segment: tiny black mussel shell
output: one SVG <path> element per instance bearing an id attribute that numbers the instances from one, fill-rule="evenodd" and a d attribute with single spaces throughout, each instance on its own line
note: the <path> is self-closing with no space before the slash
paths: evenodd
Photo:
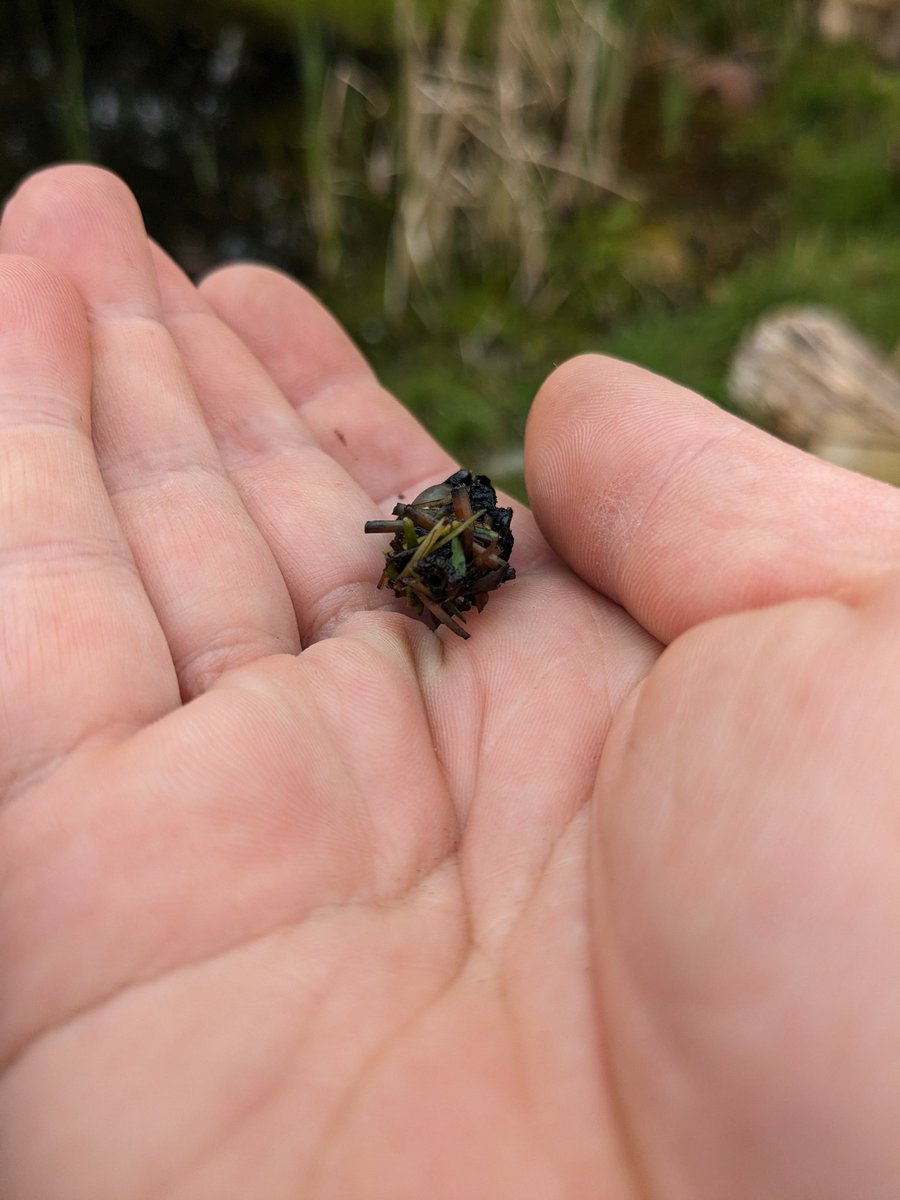
<path id="1" fill-rule="evenodd" d="M 442 482 L 425 489 L 409 503 L 399 503 L 393 508 L 394 520 L 367 521 L 364 532 L 394 534 L 385 555 L 386 563 L 378 587 L 387 587 L 404 600 L 417 615 L 427 614 L 465 639 L 471 635 L 463 628 L 464 613 L 474 607 L 480 612 L 487 603 L 489 592 L 516 576 L 508 561 L 515 541 L 511 530 L 512 508 L 498 506 L 496 494 L 489 478 L 461 469 Z"/>

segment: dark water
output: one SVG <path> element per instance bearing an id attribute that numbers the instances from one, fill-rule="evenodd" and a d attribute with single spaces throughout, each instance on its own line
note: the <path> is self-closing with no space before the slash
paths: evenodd
<path id="1" fill-rule="evenodd" d="M 0 0 L 0 190 L 5 196 L 21 176 L 49 162 L 88 158 L 118 172 L 138 195 L 150 231 L 194 275 L 221 261 L 247 257 L 268 261 L 307 278 L 312 273 L 313 249 L 304 203 L 304 152 L 295 55 L 272 30 L 223 17 L 219 5 L 187 4 L 185 17 L 160 3 L 154 20 L 143 21 L 119 5 L 100 0 L 77 4 L 73 1 Z"/>

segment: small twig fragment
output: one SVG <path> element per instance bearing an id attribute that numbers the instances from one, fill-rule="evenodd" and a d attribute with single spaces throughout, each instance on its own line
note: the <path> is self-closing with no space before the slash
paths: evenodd
<path id="1" fill-rule="evenodd" d="M 387 563 L 377 586 L 388 587 L 419 615 L 426 612 L 464 639 L 470 636 L 460 623 L 468 609 L 484 610 L 489 592 L 516 576 L 508 561 L 514 543 L 510 527 L 512 510 L 497 506 L 495 492 L 487 476 L 474 476 L 462 469 L 443 482 L 426 489 L 410 503 L 398 503 L 393 510 L 396 520 L 376 520 L 365 523 L 366 533 L 392 533 L 394 537 L 385 553 Z"/>

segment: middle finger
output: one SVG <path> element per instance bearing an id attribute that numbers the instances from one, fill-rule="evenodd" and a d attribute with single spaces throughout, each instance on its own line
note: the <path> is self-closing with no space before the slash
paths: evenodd
<path id="1" fill-rule="evenodd" d="M 221 458 L 244 504 L 274 554 L 291 594 L 303 646 L 329 634 L 345 617 L 361 610 L 387 607 L 385 596 L 373 587 L 384 562 L 376 539 L 363 537 L 363 524 L 377 512 L 370 497 L 322 447 L 253 353 L 229 327 L 219 319 L 184 273 L 158 247 L 153 248 L 165 320 L 188 368 Z"/>

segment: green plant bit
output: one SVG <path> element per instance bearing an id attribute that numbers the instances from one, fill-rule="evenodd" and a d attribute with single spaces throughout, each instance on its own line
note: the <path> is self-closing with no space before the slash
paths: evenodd
<path id="1" fill-rule="evenodd" d="M 508 560 L 514 543 L 510 527 L 512 510 L 497 506 L 495 492 L 488 478 L 461 469 L 442 483 L 427 488 L 410 503 L 398 503 L 393 510 L 395 520 L 375 520 L 365 523 L 366 533 L 392 533 L 390 547 L 385 551 L 386 563 L 377 587 L 391 589 L 417 615 L 427 614 L 462 638 L 469 638 L 463 614 L 472 607 L 481 612 L 488 601 L 488 593 L 516 576 Z"/>

